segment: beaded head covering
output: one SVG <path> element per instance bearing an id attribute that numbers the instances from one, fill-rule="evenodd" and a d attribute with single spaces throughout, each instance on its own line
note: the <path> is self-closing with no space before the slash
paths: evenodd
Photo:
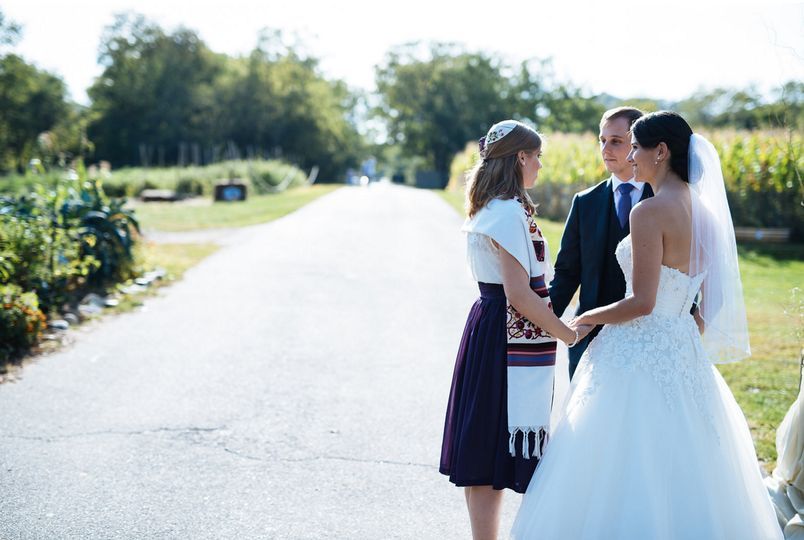
<path id="1" fill-rule="evenodd" d="M 507 135 L 518 125 L 518 122 L 511 120 L 504 120 L 493 125 L 489 130 L 486 135 L 479 140 L 479 149 L 481 154 L 485 159 L 485 156 L 487 145 L 495 143 Z"/>

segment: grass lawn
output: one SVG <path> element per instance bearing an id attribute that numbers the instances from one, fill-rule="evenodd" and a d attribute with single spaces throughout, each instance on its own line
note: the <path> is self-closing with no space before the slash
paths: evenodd
<path id="1" fill-rule="evenodd" d="M 209 198 L 181 203 L 134 203 L 135 213 L 142 229 L 165 231 L 186 231 L 211 228 L 238 227 L 266 222 L 282 217 L 321 196 L 331 192 L 341 186 L 324 184 L 292 189 L 278 194 L 253 196 L 242 203 L 214 203 Z M 184 272 L 218 249 L 213 243 L 196 244 L 182 243 L 160 244 L 152 242 L 140 242 L 137 246 L 135 256 L 144 269 L 163 268 L 167 273 L 165 284 L 180 279 Z M 121 302 L 121 311 L 142 304 L 135 296 Z"/>
<path id="2" fill-rule="evenodd" d="M 804 272 L 804 245 L 798 244 L 778 245 L 745 244 L 739 246 L 741 272 L 747 309 L 752 353 L 750 358 L 738 363 L 718 366 L 720 371 L 730 387 L 748 420 L 760 460 L 769 472 L 776 461 L 775 431 L 790 406 L 797 396 L 799 383 L 799 366 L 804 326 L 804 294 L 800 289 Z M 564 224 L 537 218 L 550 246 L 553 259 L 557 253 Z M 463 215 L 463 193 L 441 191 L 440 195 Z"/>
<path id="3" fill-rule="evenodd" d="M 271 221 L 290 213 L 317 198 L 343 186 L 339 184 L 320 184 L 292 189 L 276 194 L 251 196 L 244 202 L 222 202 L 214 203 L 211 199 L 193 200 L 180 203 L 142 203 L 138 202 L 131 204 L 142 229 L 174 232 L 213 228 L 226 228 L 239 227 Z"/>
<path id="4" fill-rule="evenodd" d="M 197 244 L 173 243 L 158 244 L 153 242 L 140 242 L 135 248 L 135 256 L 142 268 L 148 270 L 162 267 L 166 272 L 166 276 L 145 292 L 137 295 L 127 295 L 122 298 L 120 304 L 109 311 L 116 313 L 125 312 L 142 305 L 144 299 L 155 294 L 160 287 L 168 285 L 182 278 L 185 271 L 194 266 L 217 250 L 219 246 L 211 243 Z"/>
<path id="5" fill-rule="evenodd" d="M 238 227 L 271 221 L 294 211 L 315 199 L 342 186 L 322 184 L 292 189 L 277 194 L 253 196 L 241 203 L 214 203 L 208 198 L 179 203 L 134 203 L 135 213 L 142 229 L 165 231 L 186 231 L 211 228 Z M 196 244 L 182 243 L 160 244 L 152 242 L 141 242 L 137 244 L 135 258 L 144 269 L 163 268 L 167 273 L 165 284 L 180 279 L 184 272 L 218 249 L 217 245 L 210 243 Z M 141 304 L 135 296 L 121 303 L 122 310 Z"/>
<path id="6" fill-rule="evenodd" d="M 192 244 L 180 243 L 170 243 L 160 244 L 153 242 L 143 242 L 138 247 L 138 259 L 145 268 L 163 268 L 167 274 L 167 281 L 174 281 L 182 278 L 185 271 L 194 266 L 202 260 L 216 251 L 220 247 L 211 243 Z"/>
<path id="7" fill-rule="evenodd" d="M 315 185 L 308 187 L 302 187 L 271 195 L 253 196 L 242 203 L 214 203 L 208 198 L 178 203 L 134 203 L 135 214 L 142 229 L 174 232 L 213 228 L 238 227 L 271 221 L 287 214 L 321 196 L 337 189 L 341 185 Z M 143 269 L 163 268 L 168 274 L 161 284 L 167 284 L 181 278 L 184 272 L 217 250 L 218 246 L 212 243 L 176 243 L 164 244 L 142 241 L 136 245 L 135 258 Z M 124 311 L 143 304 L 140 296 L 127 296 L 114 311 Z"/>

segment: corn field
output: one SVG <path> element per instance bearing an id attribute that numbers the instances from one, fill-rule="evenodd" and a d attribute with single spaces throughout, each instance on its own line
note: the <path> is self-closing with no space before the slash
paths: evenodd
<path id="1" fill-rule="evenodd" d="M 804 241 L 804 184 L 801 177 L 803 164 L 802 145 L 804 138 L 801 133 L 781 130 L 751 131 L 719 130 L 701 133 L 713 143 L 720 155 L 732 215 L 736 226 L 790 228 L 792 238 Z M 546 137 L 543 149 L 543 168 L 536 186 L 531 190 L 531 195 L 539 207 L 539 214 L 549 219 L 563 221 L 566 217 L 574 194 L 595 184 L 608 176 L 599 154 L 596 136 L 592 134 L 567 134 L 557 133 Z M 455 190 L 463 189 L 465 172 L 479 159 L 476 143 L 469 143 L 463 152 L 456 155 L 452 163 L 449 188 Z"/>

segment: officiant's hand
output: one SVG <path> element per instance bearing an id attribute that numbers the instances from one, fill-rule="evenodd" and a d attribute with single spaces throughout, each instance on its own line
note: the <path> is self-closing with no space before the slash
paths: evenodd
<path id="1" fill-rule="evenodd" d="M 595 325 L 582 324 L 578 325 L 576 324 L 570 323 L 570 327 L 574 330 L 577 330 L 578 334 L 578 339 L 579 341 L 585 337 L 594 329 Z"/>
<path id="2" fill-rule="evenodd" d="M 569 323 L 568 322 L 569 326 L 574 327 L 590 325 L 595 326 L 588 319 L 586 315 L 582 314 L 571 319 Z"/>

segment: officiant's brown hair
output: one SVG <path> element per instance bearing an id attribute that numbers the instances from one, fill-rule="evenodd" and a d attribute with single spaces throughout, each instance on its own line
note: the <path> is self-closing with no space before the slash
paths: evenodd
<path id="1" fill-rule="evenodd" d="M 489 144 L 481 143 L 480 160 L 469 173 L 466 188 L 466 211 L 468 216 L 472 217 L 489 202 L 494 198 L 507 199 L 518 198 L 535 211 L 535 207 L 524 185 L 522 171 L 517 155 L 520 150 L 530 154 L 541 150 L 543 140 L 536 130 L 517 121 L 516 126 L 505 136 Z"/>

